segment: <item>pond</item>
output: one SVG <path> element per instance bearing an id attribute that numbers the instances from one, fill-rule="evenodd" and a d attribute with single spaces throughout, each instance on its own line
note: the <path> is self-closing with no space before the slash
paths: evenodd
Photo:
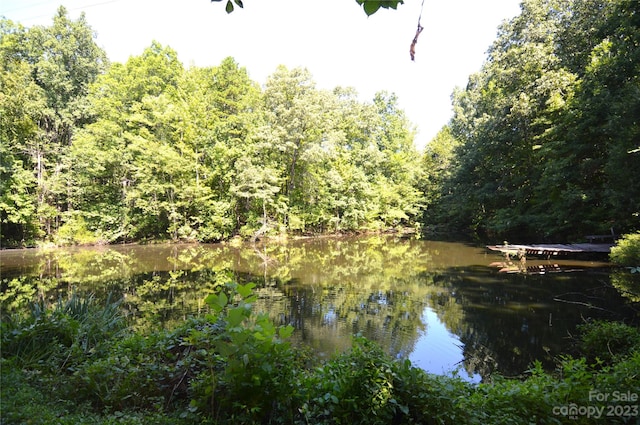
<path id="1" fill-rule="evenodd" d="M 571 349 L 577 325 L 589 318 L 632 320 L 638 315 L 634 305 L 611 284 L 612 271 L 607 263 L 591 261 L 527 261 L 527 273 L 512 263 L 506 267 L 500 254 L 469 244 L 421 240 L 391 235 L 311 238 L 254 244 L 233 243 L 197 245 L 127 245 L 58 249 L 0 250 L 1 303 L 4 314 L 19 310 L 26 302 L 39 299 L 52 303 L 72 292 L 104 298 L 120 298 L 137 329 L 144 330 L 173 326 L 191 315 L 201 314 L 205 308 L 203 299 L 219 285 L 231 281 L 256 283 L 259 297 L 254 308 L 267 313 L 278 325 L 291 324 L 295 327 L 294 343 L 308 345 L 317 356 L 326 357 L 350 347 L 352 335 L 360 334 L 377 342 L 392 356 L 410 359 L 415 365 L 433 373 L 447 374 L 454 371 L 467 380 L 477 382 L 495 372 L 514 377 L 526 371 L 534 360 L 539 360 L 548 368 L 552 368 L 559 355 Z"/>

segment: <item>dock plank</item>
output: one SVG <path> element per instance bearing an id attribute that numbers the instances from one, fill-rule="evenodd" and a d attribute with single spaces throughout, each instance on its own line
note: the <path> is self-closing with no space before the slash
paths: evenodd
<path id="1" fill-rule="evenodd" d="M 590 253 L 598 253 L 605 254 L 610 252 L 611 248 L 614 244 L 604 243 L 576 243 L 574 244 L 544 244 L 522 245 L 517 244 L 497 245 L 489 245 L 487 248 L 494 251 L 499 251 L 506 254 L 516 254 L 522 251 L 528 255 L 556 255 L 567 254 Z"/>

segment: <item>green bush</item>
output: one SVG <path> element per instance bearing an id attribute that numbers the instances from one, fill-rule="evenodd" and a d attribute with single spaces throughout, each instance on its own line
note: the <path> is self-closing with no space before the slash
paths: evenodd
<path id="1" fill-rule="evenodd" d="M 610 255 L 610 260 L 615 264 L 622 266 L 632 267 L 636 268 L 640 267 L 640 232 L 625 235 L 620 239 L 619 239 L 614 247 L 612 247 Z"/>
<path id="2" fill-rule="evenodd" d="M 95 354 L 108 340 L 126 329 L 126 320 L 119 307 L 119 303 L 108 301 L 103 305 L 98 305 L 93 297 L 82 298 L 74 293 L 68 300 L 59 300 L 52 308 L 48 308 L 42 303 L 32 303 L 29 316 L 24 317 L 16 314 L 2 319 L 2 358 L 13 358 L 23 367 L 47 367 L 57 371 L 71 370 L 75 361 L 84 361 L 84 357 Z"/>
<path id="3" fill-rule="evenodd" d="M 389 357 L 374 343 L 363 338 L 355 338 L 352 350 L 326 362 L 321 366 L 309 372 L 302 387 L 306 389 L 306 398 L 300 409 L 302 416 L 300 423 L 329 424 L 451 424 L 463 423 L 468 415 L 458 407 L 459 402 L 470 394 L 473 387 L 462 379 L 428 374 L 421 369 L 412 366 L 410 360 L 398 361 Z"/>
<path id="4" fill-rule="evenodd" d="M 396 423 L 409 424 L 454 424 L 465 423 L 469 415 L 460 407 L 460 403 L 471 395 L 476 387 L 459 378 L 430 374 L 419 368 L 413 366 L 409 360 L 400 362 L 394 361 L 397 379 L 394 385 L 395 397 L 407 410 L 401 409 L 401 415 L 396 414 Z"/>
<path id="5" fill-rule="evenodd" d="M 253 292 L 254 284 L 250 283 L 245 285 L 229 284 L 218 293 L 209 295 L 205 301 L 214 313 L 208 320 L 219 324 L 222 332 L 210 338 L 196 331 L 191 334 L 189 340 L 200 347 L 202 340 L 220 360 L 215 366 L 201 370 L 191 387 L 192 393 L 191 406 L 204 415 L 221 423 L 292 423 L 297 412 L 294 406 L 298 399 L 297 382 L 306 358 L 301 351 L 294 350 L 286 340 L 293 331 L 293 327 L 287 326 L 277 328 L 266 315 L 252 313 L 252 304 L 257 299 Z"/>
<path id="6" fill-rule="evenodd" d="M 591 405 L 590 391 L 640 393 L 640 332 L 636 328 L 619 323 L 595 322 L 580 327 L 582 336 L 577 345 L 583 355 L 577 358 L 561 357 L 556 373 L 546 373 L 537 362 L 523 379 L 509 379 L 494 375 L 490 381 L 475 385 L 456 377 L 431 375 L 405 361 L 391 359 L 373 342 L 356 337 L 351 350 L 311 368 L 308 355 L 286 342 L 292 330 L 291 326 L 277 327 L 264 315 L 252 314 L 253 285 L 228 285 L 205 299 L 212 313 L 188 320 L 177 328 L 144 335 L 127 332 L 114 308 L 118 305 L 98 306 L 90 300 L 71 299 L 48 310 L 37 304 L 29 317 L 2 322 L 1 398 L 2 424 L 24 423 L 133 424 L 236 424 L 449 424 L 594 423 L 590 417 L 571 418 L 554 411 L 560 406 Z M 625 417 L 607 418 L 608 423 L 624 423 Z"/>
<path id="7" fill-rule="evenodd" d="M 556 424 L 561 422 L 552 415 L 553 406 L 559 402 L 556 380 L 542 370 L 541 366 L 538 364 L 531 370 L 531 374 L 526 380 L 510 379 L 494 376 L 491 383 L 480 383 L 469 396 L 461 400 L 459 406 L 460 422 L 468 424 L 505 424 Z"/>
<path id="8" fill-rule="evenodd" d="M 37 367 L 45 362 L 50 365 L 55 363 L 54 370 L 60 366 L 61 359 L 65 358 L 67 352 L 73 344 L 79 325 L 77 321 L 63 314 L 56 312 L 44 312 L 24 320 L 17 318 L 8 318 L 2 321 L 2 334 L 1 341 L 3 358 L 12 358 L 15 362 L 23 367 Z"/>
<path id="9" fill-rule="evenodd" d="M 99 409 L 92 409 L 92 406 L 81 402 L 77 398 L 65 397 L 50 385 L 40 385 L 36 378 L 37 374 L 31 375 L 11 361 L 0 360 L 0 422 L 4 425 L 21 425 L 25 424 L 40 425 L 142 425 L 150 424 L 159 425 L 189 425 L 196 423 L 194 418 L 182 413 L 160 412 L 153 412 L 148 409 L 139 411 L 125 410 L 102 414 Z"/>
<path id="10" fill-rule="evenodd" d="M 105 242 L 92 231 L 89 230 L 83 217 L 79 214 L 74 214 L 67 217 L 65 223 L 61 225 L 54 238 L 55 243 L 59 245 L 94 245 Z"/>
<path id="11" fill-rule="evenodd" d="M 611 278 L 611 283 L 622 296 L 634 303 L 640 303 L 640 267 L 632 268 L 632 270 L 638 270 L 634 273 L 630 273 L 624 269 L 619 269 L 615 270 L 610 274 Z"/>
<path id="12" fill-rule="evenodd" d="M 397 378 L 393 362 L 376 345 L 362 338 L 357 338 L 351 351 L 342 355 L 318 368 L 309 376 L 305 386 L 308 390 L 306 402 L 302 405 L 302 413 L 307 423 L 322 424 L 389 424 L 398 412 L 407 411 L 406 406 L 401 405 L 394 397 L 394 384 Z"/>
<path id="13" fill-rule="evenodd" d="M 596 361 L 596 359 L 606 364 L 610 364 L 630 354 L 635 350 L 640 350 L 640 333 L 637 328 L 618 322 L 594 321 L 580 326 L 579 329 L 581 336 L 578 345 L 582 355 L 591 361 Z"/>

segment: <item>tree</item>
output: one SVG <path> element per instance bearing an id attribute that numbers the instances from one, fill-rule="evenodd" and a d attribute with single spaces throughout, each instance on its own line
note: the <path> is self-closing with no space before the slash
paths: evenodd
<path id="1" fill-rule="evenodd" d="M 625 232 L 637 226 L 638 197 L 636 175 L 629 171 L 637 168 L 638 157 L 632 153 L 637 146 L 638 131 L 637 116 L 638 71 L 637 40 L 640 31 L 632 2 L 625 0 L 602 2 L 596 0 L 564 2 L 552 0 L 528 0 L 522 3 L 522 13 L 502 26 L 481 71 L 471 76 L 467 87 L 454 93 L 454 117 L 451 122 L 452 135 L 461 142 L 455 153 L 456 171 L 443 186 L 448 194 L 440 198 L 443 211 L 450 211 L 449 221 L 491 237 L 506 238 L 548 239 L 552 237 L 572 240 L 596 232 L 608 231 L 612 225 Z"/>
<path id="2" fill-rule="evenodd" d="M 276 160 L 285 171 L 283 193 L 292 203 L 296 203 L 303 195 L 302 191 L 304 186 L 307 153 L 311 146 L 319 143 L 323 130 L 322 121 L 324 100 L 316 88 L 309 71 L 301 68 L 290 70 L 283 66 L 279 66 L 273 74 L 268 77 L 263 97 L 267 123 L 279 145 L 273 146 L 271 151 L 277 158 Z"/>
<path id="3" fill-rule="evenodd" d="M 418 180 L 419 156 L 413 144 L 415 131 L 401 109 L 397 106 L 397 95 L 379 91 L 374 97 L 373 103 L 378 116 L 377 123 L 378 127 L 374 137 L 381 160 L 377 167 L 376 186 L 374 190 L 378 197 L 379 218 L 384 226 L 397 226 L 410 224 L 420 211 L 421 194 L 416 188 Z"/>
<path id="4" fill-rule="evenodd" d="M 561 99 L 565 103 L 561 113 L 554 118 L 554 127 L 538 153 L 546 159 L 546 166 L 540 177 L 540 199 L 547 200 L 540 203 L 540 210 L 547 214 L 551 213 L 558 218 L 554 225 L 556 233 L 577 237 L 586 233 L 609 232 L 612 226 L 621 233 L 637 227 L 637 212 L 640 208 L 637 176 L 631 171 L 639 166 L 638 157 L 629 153 L 637 144 L 639 129 L 636 117 L 639 110 L 637 93 L 638 55 L 637 41 L 640 36 L 640 28 L 634 14 L 634 3 L 622 0 L 613 2 L 577 1 L 561 15 L 560 44 L 558 48 L 558 58 L 565 67 L 574 70 L 574 81 Z"/>
<path id="5" fill-rule="evenodd" d="M 94 87 L 93 102 L 99 119 L 78 136 L 72 149 L 75 167 L 76 208 L 95 231 L 112 240 L 152 237 L 206 241 L 220 240 L 229 236 L 240 227 L 241 203 L 231 189 L 236 177 L 235 162 L 247 153 L 259 98 L 259 88 L 249 78 L 247 72 L 229 57 L 217 67 L 184 69 L 172 49 L 153 43 L 140 57 L 133 57 L 124 65 L 114 64 L 109 71 Z M 97 179 L 103 184 L 88 184 Z"/>
<path id="6" fill-rule="evenodd" d="M 69 187 L 64 179 L 65 156 L 70 144 L 74 129 L 83 125 L 91 119 L 87 112 L 86 97 L 89 85 L 106 67 L 106 55 L 95 43 L 93 33 L 83 15 L 76 21 L 69 20 L 65 9 L 60 7 L 50 27 L 35 27 L 28 30 L 3 20 L 2 31 L 3 107 L 2 115 L 6 116 L 4 140 L 10 148 L 10 154 L 15 160 L 10 168 L 14 177 L 28 175 L 15 168 L 16 164 L 34 174 L 35 190 L 30 189 L 31 182 L 23 186 L 23 196 L 29 193 L 37 207 L 36 213 L 41 227 L 48 236 L 60 225 L 61 214 L 68 208 L 66 200 Z M 10 214 L 21 219 L 21 227 L 29 214 Z M 8 217 L 3 217 L 7 227 L 14 226 Z M 32 206 L 32 201 L 21 204 Z"/>
<path id="7" fill-rule="evenodd" d="M 640 169 L 640 155 L 632 153 L 640 139 L 640 78 L 640 20 L 637 13 L 637 1 L 619 0 L 607 4 L 602 10 L 607 19 L 601 22 L 590 52 L 589 63 L 585 66 L 580 84 L 565 120 L 567 139 L 576 149 L 573 157 L 578 163 L 577 169 L 582 172 L 571 182 L 580 187 L 588 184 L 592 192 L 584 190 L 593 227 L 602 231 L 614 226 L 621 234 L 638 228 L 638 213 L 640 209 L 640 176 L 634 171 Z"/>
<path id="8" fill-rule="evenodd" d="M 2 246 L 20 243 L 22 240 L 31 241 L 39 236 L 36 197 L 36 181 L 28 166 L 30 159 L 25 149 L 30 139 L 36 137 L 39 131 L 36 119 L 38 110 L 43 104 L 41 91 L 31 77 L 31 67 L 20 58 L 21 45 L 26 40 L 26 29 L 10 21 L 2 19 L 0 26 L 2 37 L 0 41 L 0 61 L 1 66 L 0 81 L 0 239 Z"/>
<path id="9" fill-rule="evenodd" d="M 438 133 L 426 146 L 422 155 L 420 181 L 418 185 L 423 194 L 424 209 L 423 211 L 425 224 L 444 227 L 448 216 L 452 215 L 450 210 L 440 208 L 444 205 L 451 206 L 457 202 L 447 199 L 455 191 L 448 186 L 455 169 L 455 157 L 454 153 L 460 142 L 453 137 L 450 126 L 444 126 Z"/>
<path id="10" fill-rule="evenodd" d="M 215 67 L 185 69 L 174 50 L 156 42 L 126 62 L 109 64 L 92 42 L 92 33 L 83 18 L 71 23 L 60 8 L 52 29 L 36 27 L 30 31 L 2 20 L 2 94 L 0 101 L 2 147 L 0 197 L 1 234 L 16 243 L 43 235 L 58 243 L 88 243 L 154 239 L 213 241 L 228 238 L 234 234 L 255 235 L 271 229 L 300 231 L 353 230 L 413 224 L 420 207 L 417 185 L 417 153 L 413 147 L 414 132 L 392 94 L 379 93 L 370 104 L 358 101 L 352 89 L 318 90 L 308 70 L 277 67 L 262 90 L 231 57 Z"/>
<path id="11" fill-rule="evenodd" d="M 231 191 L 234 195 L 249 201 L 256 200 L 261 204 L 262 210 L 262 227 L 251 237 L 254 241 L 259 236 L 267 232 L 269 228 L 267 207 L 273 205 L 275 194 L 280 191 L 280 178 L 277 170 L 263 164 L 254 164 L 250 156 L 243 156 L 237 160 L 235 164 L 236 170 L 236 179 L 231 187 Z"/>
<path id="12" fill-rule="evenodd" d="M 175 234 L 176 216 L 176 186 L 188 170 L 187 157 L 173 148 L 181 121 L 174 101 L 178 82 L 184 71 L 174 51 L 155 42 L 139 56 L 130 58 L 126 65 L 115 65 L 93 86 L 92 101 L 99 118 L 77 137 L 72 146 L 73 208 L 83 212 L 90 226 L 108 240 L 117 240 L 121 238 L 161 236 L 167 232 Z M 174 227 L 173 232 L 169 228 L 170 221 Z"/>
<path id="13" fill-rule="evenodd" d="M 211 196 L 207 201 L 213 208 L 199 211 L 211 211 L 200 227 L 200 232 L 215 233 L 213 223 L 219 229 L 224 229 L 218 238 L 229 235 L 242 227 L 245 213 L 243 201 L 232 193 L 231 188 L 236 177 L 236 161 L 252 152 L 253 135 L 260 124 L 260 89 L 256 83 L 250 79 L 247 70 L 237 64 L 233 58 L 225 58 L 218 67 L 208 68 L 192 68 L 188 71 L 186 80 L 181 89 L 181 98 L 190 114 L 182 122 L 191 129 L 190 145 L 198 159 L 196 166 L 196 179 L 211 192 Z"/>

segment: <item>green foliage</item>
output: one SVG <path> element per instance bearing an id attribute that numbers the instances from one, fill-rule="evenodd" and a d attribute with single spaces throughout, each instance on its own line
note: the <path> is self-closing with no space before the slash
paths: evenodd
<path id="1" fill-rule="evenodd" d="M 362 5 L 365 12 L 369 16 L 377 12 L 381 8 L 389 8 L 396 9 L 399 4 L 403 4 L 403 0 L 355 0 L 360 5 Z"/>
<path id="2" fill-rule="evenodd" d="M 302 413 L 308 422 L 321 424 L 322 423 L 358 424 L 367 423 L 390 423 L 396 412 L 407 411 L 407 407 L 400 405 L 393 397 L 395 374 L 391 363 L 378 347 L 363 339 L 356 339 L 351 352 L 340 356 L 319 368 L 310 378 L 309 388 L 313 388 L 315 397 L 303 406 Z"/>
<path id="3" fill-rule="evenodd" d="M 7 94 L 0 99 L 3 141 L 0 164 L 0 215 L 3 245 L 23 245 L 43 238 L 58 244 L 74 244 L 161 240 L 212 242 L 238 235 L 252 239 L 282 232 L 337 232 L 412 226 L 420 216 L 421 194 L 416 188 L 420 157 L 413 147 L 414 132 L 392 94 L 378 93 L 371 103 L 359 102 L 353 90 L 318 91 L 308 70 L 277 67 L 262 90 L 232 58 L 226 58 L 217 67 L 184 69 L 175 51 L 154 41 L 138 56 L 131 57 L 126 63 L 107 64 L 104 53 L 96 49 L 83 16 L 77 23 L 68 20 L 65 9 L 60 9 L 51 28 L 26 29 L 2 20 L 2 82 Z"/>
<path id="4" fill-rule="evenodd" d="M 638 39 L 640 33 L 633 1 L 619 0 L 607 2 L 578 0 L 565 2 L 550 0 L 529 0 L 522 3 L 520 15 L 503 24 L 481 70 L 470 77 L 467 87 L 454 93 L 454 116 L 450 125 L 453 135 L 460 143 L 455 152 L 453 173 L 440 188 L 437 205 L 458 228 L 501 239 L 551 239 L 578 240 L 589 234 L 608 232 L 612 224 L 619 232 L 636 230 L 639 196 L 638 170 L 640 157 L 633 152 L 637 145 L 639 127 L 636 118 L 638 111 L 638 83 Z"/>
<path id="5" fill-rule="evenodd" d="M 253 423 L 265 420 L 269 423 L 290 423 L 294 412 L 296 374 L 300 372 L 304 358 L 298 355 L 285 340 L 291 335 L 294 327 L 286 326 L 277 328 L 265 314 L 252 315 L 252 305 L 258 297 L 253 294 L 254 283 L 244 285 L 230 284 L 217 294 L 211 294 L 204 300 L 217 316 L 217 320 L 224 324 L 224 332 L 211 342 L 215 350 L 224 360 L 224 366 L 218 370 L 203 371 L 196 379 L 197 383 L 192 396 L 191 406 L 197 408 L 199 412 L 225 422 Z M 201 336 L 196 333 L 189 337 L 197 340 Z"/>
<path id="6" fill-rule="evenodd" d="M 235 7 L 234 8 L 234 3 L 241 8 L 245 7 L 244 6 L 242 0 L 231 0 L 227 0 L 225 7 L 225 12 L 230 13 L 234 11 Z M 213 2 L 218 2 L 223 0 L 210 0 Z"/>
<path id="7" fill-rule="evenodd" d="M 601 361 L 607 364 L 612 364 L 628 356 L 635 351 L 640 351 L 640 334 L 637 328 L 618 322 L 602 322 L 598 321 L 582 325 L 579 330 L 581 334 L 579 346 L 581 354 L 591 361 Z"/>
<path id="8" fill-rule="evenodd" d="M 476 391 L 472 392 L 468 398 L 462 399 L 460 407 L 462 411 L 469 412 L 466 423 L 473 424 L 482 424 L 486 423 L 499 424 L 520 424 L 524 423 L 555 424 L 562 422 L 551 414 L 554 405 L 559 405 L 563 397 L 559 392 L 558 383 L 554 378 L 544 373 L 539 363 L 531 371 L 531 375 L 524 381 L 494 377 L 492 383 L 484 383 L 479 385 Z"/>
<path id="9" fill-rule="evenodd" d="M 377 12 L 381 8 L 389 8 L 396 9 L 399 4 L 403 4 L 403 0 L 355 0 L 358 4 L 363 6 L 365 13 L 369 16 Z M 241 8 L 245 7 L 242 0 L 227 0 L 225 6 L 225 11 L 228 13 L 232 13 L 235 9 L 234 4 Z M 220 2 L 223 0 L 210 0 L 213 2 Z"/>
<path id="10" fill-rule="evenodd" d="M 87 98 L 88 87 L 106 67 L 106 56 L 93 40 L 93 33 L 82 14 L 77 21 L 68 20 L 66 8 L 60 7 L 50 27 L 34 27 L 27 30 L 4 19 L 1 24 L 0 63 L 3 96 L 0 101 L 0 114 L 3 118 L 1 134 L 3 148 L 0 172 L 9 184 L 0 186 L 0 219 L 3 223 L 0 237 L 10 243 L 30 242 L 42 231 L 49 237 L 56 231 L 60 222 L 59 215 L 66 207 L 67 188 L 64 171 L 68 169 L 67 151 L 76 130 L 90 120 Z M 4 150 L 5 145 L 9 150 L 8 155 Z"/>
<path id="11" fill-rule="evenodd" d="M 4 358 L 14 358 L 17 364 L 27 368 L 44 366 L 61 371 L 71 371 L 84 355 L 92 355 L 103 349 L 103 342 L 120 334 L 125 328 L 126 324 L 118 303 L 109 302 L 104 306 L 98 305 L 93 297 L 82 298 L 74 294 L 67 300 L 58 300 L 53 309 L 49 309 L 42 303 L 32 303 L 30 316 L 24 317 L 14 314 L 2 319 L 2 354 Z"/>
<path id="12" fill-rule="evenodd" d="M 210 311 L 202 317 L 189 319 L 174 329 L 145 334 L 124 333 L 117 302 L 98 307 L 92 301 L 75 298 L 59 303 L 50 310 L 36 304 L 28 317 L 2 322 L 1 404 L 4 422 L 107 424 L 175 423 L 364 424 L 474 424 L 565 423 L 570 419 L 555 408 L 572 405 L 599 405 L 589 397 L 592 391 L 607 392 L 619 391 L 640 392 L 637 372 L 640 368 L 640 332 L 635 328 L 617 323 L 595 323 L 583 326 L 580 347 L 594 359 L 563 357 L 559 363 L 557 375 L 546 373 L 539 362 L 521 379 L 509 379 L 493 376 L 490 382 L 472 385 L 456 377 L 434 376 L 412 366 L 410 362 L 394 360 L 365 338 L 355 338 L 352 350 L 314 366 L 308 357 L 285 341 L 293 331 L 292 326 L 277 327 L 263 315 L 252 313 L 252 306 L 257 300 L 253 284 L 225 284 L 205 298 Z M 592 418 L 580 416 L 571 423 L 592 423 Z M 623 423 L 623 417 L 607 417 L 607 423 Z M 606 360 L 605 353 L 614 353 Z"/>
<path id="13" fill-rule="evenodd" d="M 453 188 L 447 188 L 455 168 L 454 160 L 455 156 L 455 150 L 459 143 L 454 137 L 449 126 L 444 126 L 426 147 L 422 155 L 421 173 L 419 177 L 419 187 L 423 193 L 424 211 L 423 221 L 427 226 L 424 230 L 429 231 L 429 227 L 450 227 L 453 231 L 459 223 L 451 223 L 448 218 L 452 215 L 448 209 L 442 210 L 443 205 L 451 205 L 446 198 L 453 192 Z M 456 204 L 456 208 L 462 208 L 461 204 Z"/>
<path id="14" fill-rule="evenodd" d="M 82 216 L 76 215 L 78 216 L 68 218 L 64 224 L 60 226 L 55 238 L 58 245 L 94 245 L 99 243 L 102 241 L 95 234 L 88 229 L 85 221 Z"/>
<path id="15" fill-rule="evenodd" d="M 609 257 L 612 263 L 627 268 L 617 270 L 612 273 L 612 285 L 618 289 L 622 295 L 634 302 L 640 301 L 640 233 L 634 233 L 625 235 L 616 241 L 616 245 L 612 247 Z"/>
<path id="16" fill-rule="evenodd" d="M 630 270 L 618 269 L 613 271 L 611 277 L 611 284 L 625 297 L 634 302 L 640 302 L 640 267 L 629 267 Z"/>
<path id="17" fill-rule="evenodd" d="M 617 241 L 615 246 L 611 248 L 610 260 L 617 265 L 637 268 L 640 264 L 640 232 L 624 235 Z"/>
<path id="18" fill-rule="evenodd" d="M 432 376 L 419 369 L 412 366 L 408 360 L 400 361 L 392 359 L 383 353 L 377 345 L 359 336 L 354 341 L 351 351 L 330 360 L 309 374 L 304 386 L 307 390 L 307 399 L 300 410 L 305 423 L 328 424 L 372 424 L 409 423 L 424 424 L 459 423 L 465 417 L 458 411 L 457 403 L 471 392 L 472 386 L 457 378 Z"/>

